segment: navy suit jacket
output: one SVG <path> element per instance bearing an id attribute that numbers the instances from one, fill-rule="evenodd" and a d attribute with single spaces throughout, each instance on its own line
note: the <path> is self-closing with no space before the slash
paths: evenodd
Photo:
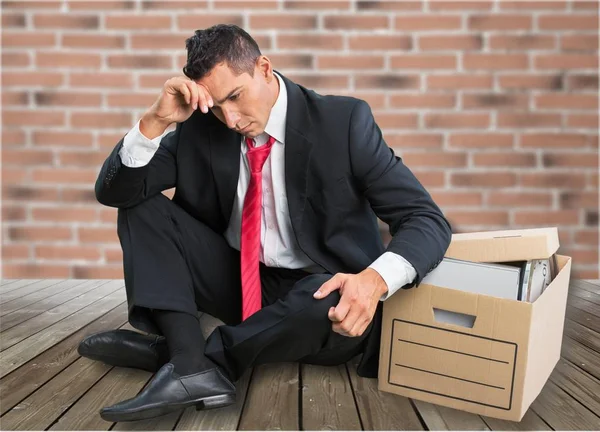
<path id="1" fill-rule="evenodd" d="M 412 264 L 417 274 L 415 281 L 404 288 L 418 285 L 424 276 L 440 262 L 450 242 L 451 230 L 449 223 L 420 182 L 387 145 L 367 103 L 356 98 L 320 95 L 293 82 L 280 74 L 287 88 L 288 100 L 285 142 L 285 183 L 292 227 L 300 247 L 307 256 L 331 273 L 357 273 L 363 270 L 387 250 L 399 254 Z M 144 167 L 132 168 L 123 165 L 118 154 L 123 142 L 119 142 L 102 167 L 95 188 L 97 198 L 101 204 L 123 208 L 131 207 L 164 190 L 175 187 L 173 201 L 193 216 L 217 232 L 225 233 L 231 215 L 239 174 L 239 158 L 241 135 L 229 129 L 210 112 L 206 114 L 196 111 L 189 119 L 177 125 L 176 129 L 165 136 L 150 163 Z M 377 377 L 382 304 L 379 303 L 358 371 L 360 376 Z M 377 217 L 389 225 L 392 239 L 385 248 L 378 229 Z"/>

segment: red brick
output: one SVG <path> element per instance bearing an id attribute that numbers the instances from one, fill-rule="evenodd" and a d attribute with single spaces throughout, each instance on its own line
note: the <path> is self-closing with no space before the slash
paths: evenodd
<path id="1" fill-rule="evenodd" d="M 74 278 L 79 279 L 122 279 L 124 276 L 122 266 L 110 266 L 106 265 L 100 266 L 84 266 L 78 265 L 73 267 L 73 272 Z"/>
<path id="2" fill-rule="evenodd" d="M 364 30 L 389 29 L 389 20 L 387 16 L 371 15 L 333 16 L 329 15 L 324 17 L 324 28 L 331 30 L 338 30 L 342 29 L 349 30 Z"/>
<path id="3" fill-rule="evenodd" d="M 417 75 L 393 74 L 387 74 L 385 75 L 355 75 L 355 88 L 360 89 L 420 89 L 420 77 Z"/>
<path id="4" fill-rule="evenodd" d="M 596 250 L 592 249 L 569 249 L 564 252 L 568 255 L 566 256 L 571 256 L 574 263 L 583 264 L 591 264 L 598 265 L 599 254 L 597 248 Z"/>
<path id="5" fill-rule="evenodd" d="M 554 31 L 571 30 L 583 31 L 588 30 L 598 30 L 598 16 L 593 14 L 579 15 L 571 15 L 561 14 L 559 15 L 542 15 L 538 17 L 538 28 L 541 30 L 550 30 Z"/>
<path id="6" fill-rule="evenodd" d="M 117 209 L 115 208 L 101 208 L 100 211 L 100 220 L 103 222 L 107 223 L 116 224 L 117 222 Z"/>
<path id="7" fill-rule="evenodd" d="M 17 167 L 11 168 L 4 166 L 1 175 L 2 181 L 5 185 L 9 184 L 14 185 L 23 183 L 27 181 L 28 175 L 27 171 L 21 167 Z M 7 151 L 6 147 L 3 151 Z"/>
<path id="8" fill-rule="evenodd" d="M 328 69 L 382 69 L 384 66 L 384 56 L 360 56 L 356 55 L 346 56 L 341 56 L 323 55 L 318 57 L 317 58 L 317 66 L 319 70 Z M 312 65 L 308 66 L 312 68 Z"/>
<path id="9" fill-rule="evenodd" d="M 204 9 L 208 7 L 208 0 L 180 0 L 182 1 L 174 0 L 142 0 L 141 4 L 142 10 L 165 10 L 170 11 L 178 9 L 183 10 L 187 13 L 191 10 Z"/>
<path id="10" fill-rule="evenodd" d="M 450 168 L 459 167 L 465 167 L 467 163 L 467 157 L 466 153 L 436 152 L 403 152 L 402 157 L 404 161 L 408 166 L 415 167 L 446 167 Z"/>
<path id="11" fill-rule="evenodd" d="M 468 27 L 470 30 L 485 31 L 499 31 L 522 30 L 530 30 L 532 27 L 532 17 L 528 15 L 518 15 L 496 14 L 490 14 L 486 15 L 472 15 L 468 17 Z"/>
<path id="12" fill-rule="evenodd" d="M 51 189 L 45 188 L 15 185 L 16 186 L 4 186 L 2 192 L 3 199 L 7 200 L 24 201 L 28 203 L 33 201 L 56 202 L 58 198 L 58 191 L 54 188 Z"/>
<path id="13" fill-rule="evenodd" d="M 102 95 L 98 93 L 64 92 L 66 91 L 54 91 L 52 92 L 35 92 L 33 95 L 35 104 L 39 106 L 71 106 L 75 107 L 80 106 L 94 106 L 99 107 L 102 102 Z"/>
<path id="14" fill-rule="evenodd" d="M 113 94 L 107 94 L 107 105 L 110 107 L 149 107 L 158 99 L 158 95 L 154 93 L 143 94 L 137 93 L 117 93 Z"/>
<path id="15" fill-rule="evenodd" d="M 450 220 L 453 226 L 466 225 L 497 226 L 505 226 L 509 224 L 508 211 L 487 211 L 489 210 L 459 211 L 449 210 L 445 212 L 445 216 Z"/>
<path id="16" fill-rule="evenodd" d="M 2 131 L 1 141 L 3 145 L 21 145 L 25 144 L 25 134 L 23 130 L 11 130 L 4 128 Z"/>
<path id="17" fill-rule="evenodd" d="M 2 159 L 3 165 L 33 166 L 38 165 L 52 165 L 53 161 L 53 154 L 51 151 L 27 150 L 15 150 L 3 149 L 2 154 Z"/>
<path id="18" fill-rule="evenodd" d="M 48 28 L 49 29 L 99 29 L 99 17 L 96 15 L 82 15 L 60 14 L 39 14 L 33 16 L 33 23 L 34 27 L 42 29 Z"/>
<path id="19" fill-rule="evenodd" d="M 412 49 L 412 40 L 410 36 L 402 35 L 363 35 L 359 36 L 353 35 L 348 35 L 349 47 L 352 50 L 386 50 L 384 51 L 401 50 L 405 51 Z M 341 40 L 339 46 L 341 49 Z"/>
<path id="20" fill-rule="evenodd" d="M 453 108 L 456 104 L 456 96 L 448 94 L 418 93 L 420 94 L 396 94 L 390 95 L 390 106 L 396 108 Z"/>
<path id="21" fill-rule="evenodd" d="M 494 34 L 489 36 L 489 45 L 491 49 L 498 50 L 521 50 L 525 51 L 529 50 L 556 49 L 556 39 L 554 35 L 529 34 L 523 35 L 510 35 Z"/>
<path id="22" fill-rule="evenodd" d="M 27 214 L 26 216 L 26 211 L 25 207 L 20 207 L 3 205 L 2 210 L 2 219 L 4 222 L 11 221 L 22 221 L 26 220 Z"/>
<path id="23" fill-rule="evenodd" d="M 97 170 L 66 169 L 64 168 L 45 168 L 43 169 L 37 169 L 32 172 L 32 180 L 36 182 L 49 184 L 48 183 L 60 184 L 64 183 L 68 184 L 71 183 L 86 184 L 84 183 L 92 184 L 96 181 L 98 174 Z"/>
<path id="24" fill-rule="evenodd" d="M 537 108 L 544 109 L 572 109 L 576 110 L 587 109 L 591 109 L 598 110 L 598 100 L 597 95 L 591 94 L 576 94 L 554 93 L 549 94 L 537 94 L 535 97 L 535 104 Z"/>
<path id="25" fill-rule="evenodd" d="M 572 191 L 566 192 L 562 192 L 559 197 L 560 207 L 564 209 L 583 209 L 581 208 L 597 209 L 599 203 L 598 190 L 588 192 L 576 192 Z"/>
<path id="26" fill-rule="evenodd" d="M 513 208 L 530 207 L 551 207 L 553 200 L 552 194 L 548 193 L 513 192 L 498 192 L 490 191 L 487 200 L 487 204 L 490 206 L 500 206 Z"/>
<path id="27" fill-rule="evenodd" d="M 497 127 L 518 128 L 541 127 L 550 127 L 555 128 L 561 126 L 561 114 L 555 114 L 531 112 L 503 112 L 498 112 L 497 119 Z"/>
<path id="28" fill-rule="evenodd" d="M 114 55 L 107 55 L 107 61 L 108 67 L 118 69 L 116 68 L 133 69 L 170 69 L 172 66 L 172 58 L 167 55 L 153 55 L 155 54 L 141 55 L 116 54 Z"/>
<path id="29" fill-rule="evenodd" d="M 140 74 L 138 79 L 140 88 L 153 88 L 159 91 L 167 80 L 175 76 L 175 74 L 171 73 L 163 73 L 159 74 Z M 159 93 L 157 93 L 158 98 Z"/>
<path id="30" fill-rule="evenodd" d="M 93 204 L 97 204 L 97 200 L 93 189 L 88 187 L 84 189 L 75 189 L 63 188 L 61 195 L 61 201 L 65 202 L 69 202 L 79 204 L 87 204 L 85 203 Z"/>
<path id="31" fill-rule="evenodd" d="M 47 241 L 72 240 L 72 230 L 68 227 L 60 227 L 53 225 L 46 226 L 30 225 L 14 227 L 8 227 L 8 237 L 13 241 Z"/>
<path id="32" fill-rule="evenodd" d="M 126 14 L 124 15 L 107 15 L 105 18 L 105 27 L 108 29 L 114 29 L 137 30 L 144 29 L 148 30 L 171 29 L 171 17 L 167 15 L 151 15 L 147 14 L 141 15 L 136 15 Z"/>
<path id="33" fill-rule="evenodd" d="M 38 111 L 32 112 L 31 110 L 25 111 L 12 111 L 2 110 L 2 123 L 4 127 L 9 126 L 63 126 L 65 123 L 65 116 L 63 112 L 54 112 Z"/>
<path id="34" fill-rule="evenodd" d="M 81 151 L 73 152 L 63 151 L 59 153 L 60 163 L 64 166 L 70 165 L 83 167 L 87 167 L 102 164 L 108 155 L 103 151 Z"/>
<path id="35" fill-rule="evenodd" d="M 3 12 L 1 15 L 1 24 L 2 28 L 24 28 L 26 24 L 25 15 L 21 13 L 16 14 Z"/>
<path id="36" fill-rule="evenodd" d="M 335 92 L 340 95 L 354 97 L 365 101 L 368 103 L 372 110 L 385 108 L 385 100 L 386 96 L 385 93 L 370 93 L 358 92 L 354 90 L 347 90 L 343 91 Z"/>
<path id="37" fill-rule="evenodd" d="M 38 258 L 50 260 L 59 260 L 63 261 L 68 260 L 93 260 L 93 261 L 101 259 L 100 251 L 96 247 L 74 246 L 57 246 L 44 245 L 35 247 L 35 257 Z"/>
<path id="38" fill-rule="evenodd" d="M 488 113 L 426 113 L 424 117 L 425 127 L 430 128 L 485 128 L 489 127 L 490 121 L 490 117 Z"/>
<path id="39" fill-rule="evenodd" d="M 429 1 L 429 10 L 434 11 L 447 10 L 451 10 L 460 12 L 468 10 L 491 10 L 493 6 L 493 2 L 488 0 L 480 1 L 467 0 L 469 1 L 458 1 L 445 0 L 441 1 Z"/>
<path id="40" fill-rule="evenodd" d="M 213 7 L 216 9 L 232 9 L 236 10 L 245 9 L 278 9 L 278 0 L 257 0 L 253 1 L 249 0 L 240 0 L 236 1 L 232 0 L 215 0 L 213 3 Z M 340 7 L 344 8 L 344 2 L 340 2 L 341 6 Z M 316 6 L 321 4 L 326 2 L 320 2 L 314 6 Z M 349 7 L 346 3 L 345 8 Z M 284 6 L 289 7 L 287 4 Z"/>
<path id="41" fill-rule="evenodd" d="M 461 192 L 439 191 L 432 191 L 431 196 L 436 204 L 441 207 L 452 207 L 454 206 L 463 207 L 467 206 L 472 207 L 477 207 L 481 206 L 483 201 L 481 192 Z"/>
<path id="42" fill-rule="evenodd" d="M 475 188 L 498 187 L 507 187 L 516 185 L 516 175 L 513 173 L 501 172 L 503 173 L 494 172 L 478 173 L 474 173 L 451 173 L 451 178 L 450 176 L 452 186 L 465 187 L 469 186 Z"/>
<path id="43" fill-rule="evenodd" d="M 184 49 L 186 39 L 190 37 L 189 31 L 185 33 L 172 34 L 142 33 L 138 33 L 130 35 L 130 40 L 131 48 L 135 50 L 138 49 L 150 49 L 154 50 L 163 49 Z"/>
<path id="44" fill-rule="evenodd" d="M 481 50 L 483 43 L 481 35 L 464 35 L 442 34 L 440 35 L 422 36 L 418 38 L 418 46 L 420 50 Z"/>
<path id="45" fill-rule="evenodd" d="M 583 188 L 586 182 L 585 175 L 583 174 L 569 173 L 561 173 L 539 172 L 537 173 L 524 173 L 520 174 L 520 185 L 526 187 L 558 188 L 578 189 Z"/>
<path id="46" fill-rule="evenodd" d="M 119 113 L 96 112 L 92 113 L 90 112 L 73 112 L 71 115 L 71 125 L 74 127 L 107 128 L 129 128 L 133 126 L 131 114 Z"/>
<path id="47" fill-rule="evenodd" d="M 121 49 L 125 48 L 125 37 L 122 35 L 110 35 L 102 34 L 104 35 L 84 34 L 66 34 L 62 36 L 62 46 L 72 48 L 101 49 Z"/>
<path id="48" fill-rule="evenodd" d="M 566 77 L 567 81 L 567 90 L 585 90 L 589 89 L 596 90 L 599 88 L 598 81 L 598 75 L 571 75 Z"/>
<path id="49" fill-rule="evenodd" d="M 270 59 L 275 69 L 281 69 L 285 68 L 296 69 L 313 69 L 313 58 L 311 55 L 294 53 L 290 54 L 286 54 L 266 53 L 265 55 Z"/>
<path id="50" fill-rule="evenodd" d="M 97 69 L 100 68 L 101 60 L 100 54 L 88 54 L 80 53 L 60 52 L 40 52 L 36 53 L 36 65 L 39 67 L 62 67 L 85 68 Z"/>
<path id="51" fill-rule="evenodd" d="M 424 14 L 425 15 L 411 16 L 397 16 L 395 20 L 395 29 L 407 31 L 423 31 L 430 30 L 434 31 L 449 30 L 459 30 L 461 27 L 461 17 L 459 16 L 444 15 Z"/>
<path id="52" fill-rule="evenodd" d="M 21 33 L 23 32 L 15 33 L 3 31 L 2 36 L 2 47 L 7 48 L 36 48 L 53 47 L 56 43 L 56 38 L 54 34 L 50 33 Z"/>
<path id="53" fill-rule="evenodd" d="M 572 9 L 576 11 L 598 11 L 599 7 L 599 2 L 596 0 L 579 0 L 575 1 L 572 1 Z"/>
<path id="54" fill-rule="evenodd" d="M 2 102 L 4 106 L 26 106 L 29 102 L 28 93 L 24 91 L 4 91 L 2 95 Z"/>
<path id="55" fill-rule="evenodd" d="M 442 187 L 445 183 L 444 172 L 440 171 L 423 171 L 414 169 L 416 170 L 412 170 L 414 175 L 425 188 L 429 188 Z"/>
<path id="56" fill-rule="evenodd" d="M 185 15 L 181 15 L 177 17 L 177 25 L 180 30 L 193 30 L 210 27 L 221 23 L 228 24 L 233 24 L 239 26 L 243 26 L 243 18 L 241 14 L 204 14 L 200 15 L 196 14 L 187 14 Z M 150 26 L 148 29 L 152 29 Z"/>
<path id="57" fill-rule="evenodd" d="M 560 39 L 560 46 L 563 51 L 597 51 L 599 47 L 598 39 L 597 35 L 562 35 Z"/>
<path id="58" fill-rule="evenodd" d="M 315 29 L 317 26 L 317 17 L 314 15 L 297 15 L 278 14 L 274 15 L 251 15 L 249 20 L 250 28 L 263 30 L 268 29 L 288 29 L 292 30 L 296 29 Z"/>
<path id="59" fill-rule="evenodd" d="M 595 280 L 599 278 L 599 270 L 595 269 L 596 270 L 584 270 L 580 269 L 575 266 L 572 271 L 572 276 L 570 276 L 574 279 L 582 279 L 584 280 L 591 279 Z"/>
<path id="60" fill-rule="evenodd" d="M 115 147 L 120 140 L 124 137 L 125 133 L 98 133 L 98 144 L 100 148 L 107 148 L 111 149 Z"/>
<path id="61" fill-rule="evenodd" d="M 24 0 L 18 1 L 4 0 L 2 3 L 2 10 L 17 9 L 25 9 L 29 10 L 34 9 L 60 9 L 63 1 L 54 1 L 44 0 L 36 1 Z"/>
<path id="62" fill-rule="evenodd" d="M 493 78 L 490 74 L 482 75 L 473 75 L 469 74 L 453 75 L 438 75 L 430 74 L 426 77 L 427 81 L 427 88 L 437 90 L 481 89 L 491 89 L 493 85 Z"/>
<path id="63" fill-rule="evenodd" d="M 26 259 L 30 257 L 29 250 L 29 245 L 25 244 L 10 244 L 12 245 L 2 244 L 2 260 Z"/>
<path id="64" fill-rule="evenodd" d="M 116 228 L 99 228 L 81 227 L 77 229 L 79 241 L 83 243 L 117 243 L 119 242 Z"/>
<path id="65" fill-rule="evenodd" d="M 277 34 L 277 47 L 281 49 L 303 49 L 308 48 L 318 50 L 338 50 L 343 48 L 343 39 L 341 35 L 321 34 L 309 34 L 305 35 L 295 34 Z"/>
<path id="66" fill-rule="evenodd" d="M 527 134 L 523 134 L 520 140 L 520 147 L 525 148 L 563 148 L 567 149 L 572 148 L 581 148 L 588 147 L 590 143 L 588 136 L 583 134 L 567 133 L 531 133 Z"/>
<path id="67" fill-rule="evenodd" d="M 3 71 L 2 76 L 2 82 L 4 86 L 36 86 L 53 87 L 60 86 L 64 81 L 63 73 L 45 72 L 30 72 L 26 71 L 12 72 Z"/>
<path id="68" fill-rule="evenodd" d="M 18 52 L 2 52 L 1 63 L 4 70 L 7 67 L 22 67 L 29 66 L 31 62 L 30 61 L 30 57 L 28 53 Z"/>
<path id="69" fill-rule="evenodd" d="M 371 11 L 375 10 L 380 11 L 419 11 L 423 10 L 424 2 L 417 0 L 413 1 L 409 0 L 398 1 L 382 0 L 358 0 L 356 3 L 356 8 L 360 11 Z M 316 4 L 312 2 L 306 2 L 304 3 Z"/>
<path id="70" fill-rule="evenodd" d="M 529 105 L 529 95 L 525 94 L 507 93 L 491 93 L 483 94 L 463 93 L 462 98 L 462 105 L 463 109 L 480 109 L 484 108 L 495 109 L 526 109 Z"/>
<path id="71" fill-rule="evenodd" d="M 531 226 L 558 225 L 568 224 L 577 225 L 579 222 L 579 211 L 575 210 L 558 210 L 550 211 L 546 210 L 540 211 L 533 211 L 529 210 L 523 211 L 517 210 L 514 215 L 514 222 L 516 225 Z"/>
<path id="72" fill-rule="evenodd" d="M 104 254 L 105 259 L 107 263 L 122 263 L 123 261 L 123 253 L 121 249 L 105 249 Z"/>
<path id="73" fill-rule="evenodd" d="M 565 10 L 567 5 L 567 1 L 560 1 L 556 0 L 544 1 L 536 0 L 532 1 L 518 0 L 514 1 L 504 0 L 499 0 L 499 6 L 500 10 L 527 10 L 552 9 Z"/>
<path id="74" fill-rule="evenodd" d="M 92 222 L 96 221 L 97 210 L 92 208 L 65 207 L 61 206 L 61 208 L 35 208 L 31 210 L 31 213 L 34 221 L 65 222 Z"/>
<path id="75" fill-rule="evenodd" d="M 379 127 L 383 129 L 389 128 L 392 129 L 413 128 L 417 128 L 418 124 L 418 115 L 411 113 L 401 113 L 379 112 L 375 112 L 374 115 L 376 121 Z"/>
<path id="76" fill-rule="evenodd" d="M 463 57 L 463 64 L 465 69 L 479 69 L 488 70 L 511 69 L 524 69 L 528 68 L 528 58 L 526 54 L 485 54 L 465 53 Z"/>
<path id="77" fill-rule="evenodd" d="M 598 56 L 590 54 L 537 54 L 534 59 L 534 67 L 538 69 L 578 69 L 582 68 L 597 69 L 598 65 Z"/>
<path id="78" fill-rule="evenodd" d="M 349 85 L 349 77 L 346 75 L 333 75 L 311 74 L 304 75 L 294 74 L 288 74 L 287 77 L 293 81 L 305 87 L 312 89 L 346 89 Z"/>
<path id="79" fill-rule="evenodd" d="M 390 64 L 392 69 L 456 69 L 457 65 L 457 60 L 455 55 L 434 55 L 412 54 L 402 54 L 404 55 L 390 56 Z"/>
<path id="80" fill-rule="evenodd" d="M 82 10 L 97 10 L 102 11 L 111 10 L 130 10 L 135 9 L 136 4 L 134 0 L 124 0 L 116 1 L 104 0 L 100 1 L 96 0 L 92 1 L 70 0 L 68 3 L 69 10 L 73 10 L 77 11 Z"/>
<path id="81" fill-rule="evenodd" d="M 70 278 L 71 273 L 69 267 L 66 265 L 53 265 L 31 264 L 5 264 L 2 265 L 3 277 L 9 279 L 16 279 L 20 278 L 29 279 L 43 279 L 47 278 L 62 279 Z"/>
<path id="82" fill-rule="evenodd" d="M 500 87 L 504 89 L 517 89 L 524 90 L 537 89 L 560 90 L 562 89 L 562 76 L 558 75 L 545 75 L 523 74 L 508 74 L 504 75 L 498 76 L 498 82 Z"/>
<path id="83" fill-rule="evenodd" d="M 92 146 L 93 142 L 93 138 L 90 133 L 78 132 L 72 132 L 68 131 L 64 132 L 60 131 L 41 131 L 37 130 L 33 132 L 32 139 L 33 144 L 37 146 L 65 146 L 88 147 Z"/>
<path id="84" fill-rule="evenodd" d="M 583 128 L 598 129 L 599 123 L 598 114 L 567 114 L 567 127 L 578 128 Z"/>
<path id="85" fill-rule="evenodd" d="M 96 72 L 92 75 L 85 73 L 70 73 L 69 84 L 72 87 L 106 88 L 133 88 L 133 78 L 132 74 L 127 72 L 119 73 L 114 73 Z"/>
<path id="86" fill-rule="evenodd" d="M 536 155 L 533 153 L 513 153 L 479 153 L 473 154 L 473 163 L 477 166 L 502 167 L 536 167 Z"/>
<path id="87" fill-rule="evenodd" d="M 598 229 L 588 229 L 584 230 L 580 230 L 575 233 L 575 243 L 583 245 L 591 245 L 598 246 L 599 242 L 599 233 Z"/>
<path id="88" fill-rule="evenodd" d="M 405 148 L 428 149 L 441 149 L 443 144 L 443 135 L 439 134 L 412 133 L 412 134 L 385 134 L 385 140 L 388 146 L 395 148 Z"/>

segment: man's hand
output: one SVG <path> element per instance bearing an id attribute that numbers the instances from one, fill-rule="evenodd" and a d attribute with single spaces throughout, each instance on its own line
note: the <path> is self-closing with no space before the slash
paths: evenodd
<path id="1" fill-rule="evenodd" d="M 329 309 L 328 317 L 333 323 L 332 329 L 339 334 L 350 337 L 357 337 L 362 335 L 372 320 L 380 297 L 388 291 L 387 284 L 375 270 L 368 268 L 358 274 L 348 274 L 338 273 L 325 283 L 315 292 L 314 297 L 318 299 L 324 298 L 335 290 L 340 289 L 341 299 L 337 306 Z"/>

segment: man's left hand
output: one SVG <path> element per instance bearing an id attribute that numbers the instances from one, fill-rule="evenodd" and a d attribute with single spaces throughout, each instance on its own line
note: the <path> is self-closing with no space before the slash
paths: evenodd
<path id="1" fill-rule="evenodd" d="M 350 337 L 357 337 L 362 335 L 372 320 L 381 296 L 387 292 L 388 288 L 386 283 L 376 270 L 368 268 L 358 274 L 350 274 L 338 273 L 325 283 L 315 292 L 314 297 L 318 299 L 324 298 L 332 292 L 339 289 L 341 298 L 337 306 L 329 308 L 328 317 L 333 323 L 332 329 L 339 334 Z"/>

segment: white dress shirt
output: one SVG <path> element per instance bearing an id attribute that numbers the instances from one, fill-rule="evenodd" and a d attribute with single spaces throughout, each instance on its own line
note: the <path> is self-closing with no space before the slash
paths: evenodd
<path id="1" fill-rule="evenodd" d="M 299 248 L 292 229 L 285 187 L 285 165 L 284 161 L 285 143 L 285 131 L 287 111 L 287 89 L 282 79 L 274 72 L 279 82 L 279 95 L 271 111 L 264 133 L 255 138 L 255 145 L 263 146 L 271 135 L 275 140 L 271 152 L 264 165 L 262 173 L 262 192 L 261 242 L 260 261 L 270 267 L 280 267 L 292 269 L 303 269 L 312 273 L 320 273 L 326 271 L 315 263 Z M 378 272 L 387 284 L 388 292 L 380 298 L 385 300 L 401 287 L 415 279 L 416 272 L 412 265 L 401 256 L 391 252 L 385 252 L 369 266 Z M 129 167 L 139 167 L 148 164 L 159 146 L 161 140 L 167 132 L 151 140 L 146 137 L 139 131 L 139 121 L 124 138 L 123 146 L 119 153 L 123 164 Z M 240 251 L 241 219 L 244 198 L 249 185 L 250 171 L 246 155 L 247 146 L 243 137 L 240 146 L 240 166 L 238 184 L 232 212 L 228 227 L 224 235 L 229 245 Z"/>

